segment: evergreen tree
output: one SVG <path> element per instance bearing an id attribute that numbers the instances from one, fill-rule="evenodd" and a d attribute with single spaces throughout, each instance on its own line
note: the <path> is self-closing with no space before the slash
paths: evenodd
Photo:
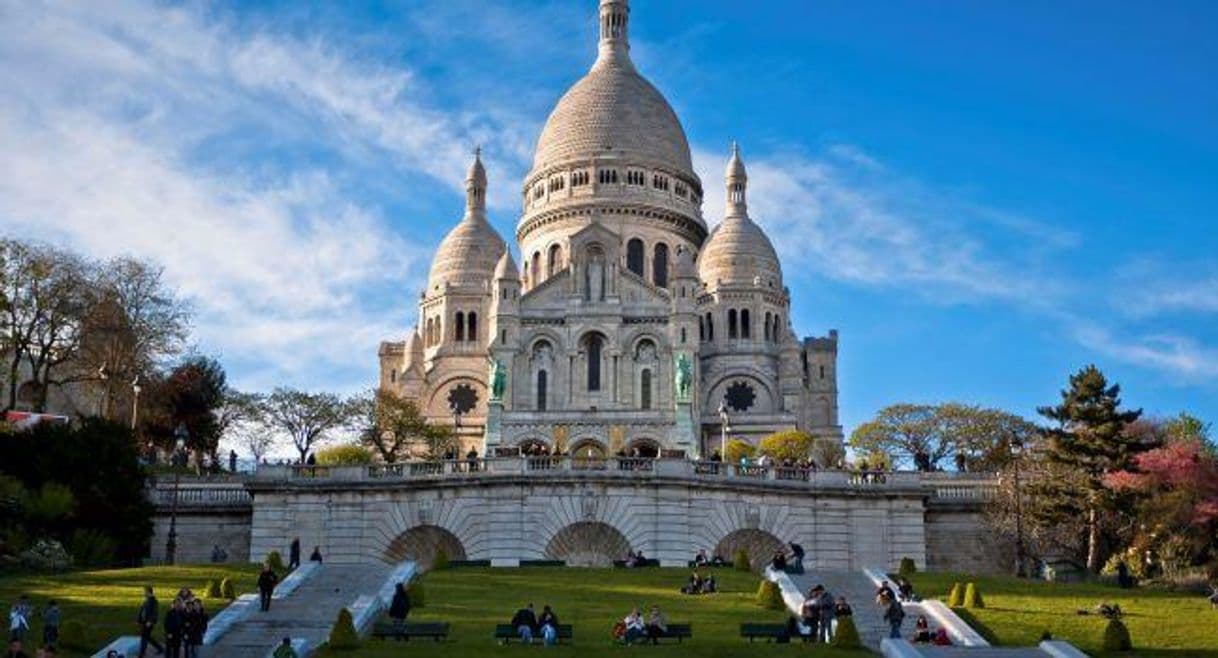
<path id="1" fill-rule="evenodd" d="M 1101 517 L 1107 506 L 1106 489 L 1103 479 L 1107 472 L 1129 469 L 1136 455 L 1155 446 L 1125 431 L 1126 427 L 1141 416 L 1141 410 L 1121 410 L 1120 385 L 1110 383 L 1095 365 L 1089 365 L 1070 377 L 1069 388 L 1061 392 L 1062 402 L 1056 406 L 1038 408 L 1038 413 L 1056 424 L 1044 430 L 1044 456 L 1051 463 L 1063 466 L 1085 477 L 1080 486 L 1064 486 L 1061 480 L 1044 480 L 1037 484 L 1035 493 L 1046 498 L 1045 514 L 1060 519 L 1084 517 L 1087 525 L 1087 568 L 1097 573 L 1101 563 L 1099 554 Z"/>

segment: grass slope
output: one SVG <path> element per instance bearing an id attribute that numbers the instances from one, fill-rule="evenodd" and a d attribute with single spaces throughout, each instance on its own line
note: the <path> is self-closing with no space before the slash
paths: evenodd
<path id="1" fill-rule="evenodd" d="M 714 570 L 723 591 L 716 595 L 684 596 L 678 591 L 690 573 L 684 569 L 583 569 L 568 568 L 460 569 L 437 571 L 425 576 L 427 602 L 424 608 L 412 611 L 411 621 L 449 621 L 452 625 L 448 643 L 435 644 L 429 641 L 403 643 L 369 639 L 356 651 L 322 650 L 321 657 L 374 658 L 405 655 L 428 656 L 496 657 L 539 654 L 587 657 L 616 656 L 631 652 L 684 657 L 742 658 L 755 656 L 758 651 L 785 655 L 864 656 L 866 652 L 842 652 L 819 646 L 750 644 L 739 636 L 739 625 L 745 621 L 784 622 L 786 613 L 761 609 L 754 601 L 760 576 L 723 569 Z M 496 624 L 508 623 L 515 610 L 531 601 L 539 613 L 543 605 L 552 605 L 561 622 L 574 624 L 574 644 L 552 648 L 497 645 L 492 636 Z M 670 622 L 690 622 L 695 636 L 683 644 L 670 643 L 656 647 L 624 647 L 611 643 L 610 632 L 614 621 L 625 616 L 633 605 L 643 606 L 659 605 Z"/>
<path id="2" fill-rule="evenodd" d="M 181 587 L 189 587 L 199 596 L 205 594 L 205 584 L 210 579 L 232 578 L 238 594 L 255 590 L 258 565 L 211 565 L 167 566 L 45 574 L 0 574 L 0 606 L 6 622 L 8 610 L 21 594 L 27 594 L 38 614 L 50 599 L 57 600 L 62 610 L 62 621 L 74 620 L 82 622 L 88 630 L 95 651 L 117 636 L 137 634 L 136 615 L 143 598 L 143 586 L 152 585 L 161 605 L 161 615 Z M 40 641 L 42 636 L 41 617 L 36 615 L 29 638 Z M 210 615 L 227 605 L 226 600 L 205 600 Z M 58 656 L 69 657 L 92 655 L 63 649 Z M 26 641 L 26 653 L 33 655 L 36 642 Z"/>
<path id="3" fill-rule="evenodd" d="M 1003 577 L 975 577 L 951 574 L 919 573 L 910 578 L 921 596 L 945 600 L 953 582 L 976 582 L 986 604 L 986 608 L 968 611 L 982 634 L 1002 645 L 1033 645 L 1047 629 L 1055 638 L 1066 640 L 1093 656 L 1128 656 L 1172 658 L 1218 656 L 1218 611 L 1213 611 L 1204 596 L 1154 590 L 1124 590 L 1104 584 L 1063 584 Z M 1092 610 L 1101 602 L 1118 603 L 1126 615 L 1124 620 L 1132 635 L 1135 651 L 1131 654 L 1105 654 L 1099 650 L 1106 620 L 1096 614 L 1078 615 L 1077 610 Z"/>

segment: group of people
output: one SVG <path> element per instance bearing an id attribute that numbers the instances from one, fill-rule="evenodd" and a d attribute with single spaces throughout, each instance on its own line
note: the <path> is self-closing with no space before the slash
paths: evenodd
<path id="1" fill-rule="evenodd" d="M 698 568 L 707 567 L 714 567 L 727 566 L 727 561 L 721 556 L 716 554 L 708 558 L 706 551 L 700 549 L 693 560 L 693 566 Z"/>
<path id="2" fill-rule="evenodd" d="M 626 617 L 615 624 L 613 631 L 614 638 L 628 645 L 649 641 L 653 644 L 658 644 L 659 639 L 665 635 L 668 627 L 666 618 L 657 605 L 652 605 L 646 617 L 642 614 L 639 607 L 634 607 Z"/>
<path id="3" fill-rule="evenodd" d="M 681 588 L 681 593 L 689 595 L 712 594 L 718 592 L 716 580 L 712 574 L 703 575 L 699 571 L 695 570 L 690 576 L 686 585 Z"/>
<path id="4" fill-rule="evenodd" d="M 546 646 L 552 646 L 558 643 L 558 629 L 559 623 L 557 615 L 549 605 L 544 605 L 540 617 L 536 614 L 532 603 L 528 603 L 525 607 L 518 610 L 511 619 L 510 624 L 521 641 L 530 644 L 538 637 Z"/>
<path id="5" fill-rule="evenodd" d="M 788 543 L 789 555 L 787 550 L 779 550 L 775 552 L 770 561 L 770 567 L 774 570 L 794 574 L 800 574 L 804 573 L 803 561 L 806 554 L 802 546 L 794 542 Z"/>
<path id="6" fill-rule="evenodd" d="M 645 556 L 642 550 L 637 551 L 629 550 L 623 560 L 623 566 L 630 568 L 634 568 L 650 566 L 659 566 L 653 561 L 649 560 Z"/>
<path id="7" fill-rule="evenodd" d="M 791 637 L 800 637 L 806 642 L 819 642 L 828 643 L 832 641 L 839 619 L 853 616 L 853 610 L 844 597 L 839 596 L 835 598 L 823 585 L 818 584 L 809 591 L 801 606 L 799 618 L 789 617 L 787 624 L 787 634 Z"/>
<path id="8" fill-rule="evenodd" d="M 181 588 L 163 618 L 163 628 L 165 641 L 163 645 L 154 638 L 153 633 L 159 620 L 159 604 L 151 586 L 145 586 L 145 600 L 140 607 L 136 617 L 140 632 L 139 657 L 144 658 L 149 644 L 160 654 L 165 654 L 170 658 L 197 658 L 207 629 L 209 618 L 202 601 L 196 597 L 189 588 Z"/>
<path id="9" fill-rule="evenodd" d="M 62 613 L 56 600 L 49 600 L 41 610 L 36 612 L 34 606 L 27 595 L 21 595 L 11 607 L 9 614 L 9 644 L 5 658 L 29 658 L 22 648 L 29 635 L 34 614 L 39 614 L 43 619 L 42 642 L 37 652 L 39 658 L 56 656 L 55 647 L 58 641 Z"/>

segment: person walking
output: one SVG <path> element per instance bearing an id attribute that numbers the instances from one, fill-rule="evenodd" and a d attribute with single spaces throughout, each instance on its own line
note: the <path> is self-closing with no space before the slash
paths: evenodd
<path id="1" fill-rule="evenodd" d="M 27 595 L 21 595 L 18 600 L 14 603 L 10 609 L 9 617 L 10 639 L 14 640 L 23 641 L 30 628 L 30 618 L 32 614 L 32 608 Z"/>
<path id="2" fill-rule="evenodd" d="M 151 586 L 145 586 L 145 599 L 138 612 L 137 619 L 140 629 L 140 639 L 139 658 L 145 658 L 147 648 L 150 644 L 156 651 L 158 655 L 165 654 L 165 647 L 152 636 L 158 621 L 158 602 Z"/>
<path id="3" fill-rule="evenodd" d="M 272 569 L 269 563 L 263 565 L 263 568 L 258 578 L 257 583 L 260 595 L 260 605 L 263 612 L 269 611 L 273 592 L 278 581 L 278 577 Z"/>
<path id="4" fill-rule="evenodd" d="M 818 597 L 817 601 L 819 624 L 818 641 L 828 644 L 832 641 L 834 627 L 835 607 L 835 602 L 833 596 L 826 590 L 822 590 Z"/>
<path id="5" fill-rule="evenodd" d="M 807 636 L 814 641 L 818 634 L 820 614 L 819 601 L 819 592 L 823 590 L 822 586 L 818 585 L 810 591 L 801 605 L 800 614 L 802 623 L 808 630 Z"/>
<path id="6" fill-rule="evenodd" d="M 61 611 L 56 600 L 49 600 L 42 613 L 43 623 L 43 645 L 54 645 L 58 644 L 59 630 L 61 619 Z"/>
<path id="7" fill-rule="evenodd" d="M 209 622 L 209 618 L 201 600 L 196 598 L 190 601 L 187 607 L 187 616 L 190 622 L 188 632 L 184 634 L 186 653 L 186 658 L 199 658 L 200 650 Z"/>
<path id="8" fill-rule="evenodd" d="M 301 560 L 301 547 L 299 537 L 295 537 L 291 543 L 289 549 L 289 570 L 293 570 L 300 566 Z"/>
<path id="9" fill-rule="evenodd" d="M 396 584 L 389 610 L 389 615 L 393 622 L 395 635 L 399 640 L 403 639 L 401 634 L 407 617 L 410 611 L 410 604 L 409 595 L 403 583 L 400 582 Z"/>
<path id="10" fill-rule="evenodd" d="M 181 651 L 183 640 L 183 633 L 186 624 L 181 599 L 175 599 L 172 604 L 164 619 L 165 647 L 168 658 L 182 658 Z"/>
<path id="11" fill-rule="evenodd" d="M 890 625 L 890 632 L 889 637 L 893 639 L 900 639 L 901 635 L 900 631 L 905 615 L 902 604 L 894 597 L 890 595 L 883 597 L 883 605 L 886 607 L 882 619 Z"/>

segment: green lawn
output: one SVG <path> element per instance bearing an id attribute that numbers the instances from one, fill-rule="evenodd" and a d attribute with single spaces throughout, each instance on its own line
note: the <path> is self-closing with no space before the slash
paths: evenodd
<path id="1" fill-rule="evenodd" d="M 1119 604 L 1125 614 L 1124 621 L 1130 630 L 1137 656 L 1181 658 L 1188 656 L 1218 656 L 1218 611 L 1212 610 L 1205 596 L 1145 589 L 1125 590 L 1102 584 L 1061 584 L 1004 577 L 972 577 L 950 574 L 917 574 L 911 579 L 920 596 L 945 600 L 953 582 L 976 581 L 987 607 L 967 612 L 975 617 L 977 629 L 1000 645 L 1032 645 L 1046 629 L 1056 638 L 1067 640 L 1085 652 L 1097 656 L 1107 656 L 1099 651 L 1106 620 L 1094 614 L 1078 615 L 1077 610 L 1093 610 L 1101 601 Z"/>
<path id="2" fill-rule="evenodd" d="M 412 621 L 446 621 L 452 624 L 448 643 L 367 640 L 362 648 L 353 652 L 324 651 L 319 655 L 367 658 L 386 656 L 425 656 L 500 657 L 538 654 L 589 657 L 644 653 L 654 655 L 727 658 L 755 656 L 759 652 L 784 655 L 861 656 L 867 652 L 842 652 L 819 646 L 750 644 L 737 634 L 742 621 L 780 622 L 786 619 L 784 612 L 761 609 L 753 602 L 760 576 L 723 569 L 714 570 L 723 591 L 716 595 L 686 596 L 678 591 L 690 572 L 684 569 L 601 569 L 545 568 L 498 569 L 464 568 L 432 572 L 424 577 L 427 605 L 411 612 Z M 492 636 L 495 624 L 508 623 L 515 610 L 531 601 L 539 613 L 545 604 L 553 606 L 561 622 L 574 624 L 574 645 L 551 648 L 497 645 Z M 670 622 L 691 622 L 694 637 L 683 644 L 668 644 L 655 647 L 624 647 L 613 644 L 609 636 L 614 621 L 625 616 L 633 605 L 646 606 L 659 605 Z"/>
<path id="3" fill-rule="evenodd" d="M 40 612 L 50 598 L 57 600 L 63 612 L 62 621 L 76 620 L 84 623 L 90 635 L 90 642 L 96 651 L 117 636 L 137 634 L 136 615 L 143 598 L 143 586 L 150 584 L 161 602 L 162 612 L 181 587 L 191 587 L 199 597 L 205 593 L 204 586 L 210 579 L 232 578 L 238 593 L 254 591 L 259 565 L 225 565 L 198 565 L 70 572 L 59 574 L 0 574 L 0 607 L 7 625 L 7 614 L 12 604 L 22 594 L 28 595 L 36 611 Z M 41 640 L 41 618 L 34 616 L 30 638 Z M 226 605 L 228 601 L 206 601 L 209 613 L 213 614 Z M 61 658 L 92 655 L 65 649 L 59 652 Z M 27 653 L 33 656 L 35 643 L 27 642 Z"/>

